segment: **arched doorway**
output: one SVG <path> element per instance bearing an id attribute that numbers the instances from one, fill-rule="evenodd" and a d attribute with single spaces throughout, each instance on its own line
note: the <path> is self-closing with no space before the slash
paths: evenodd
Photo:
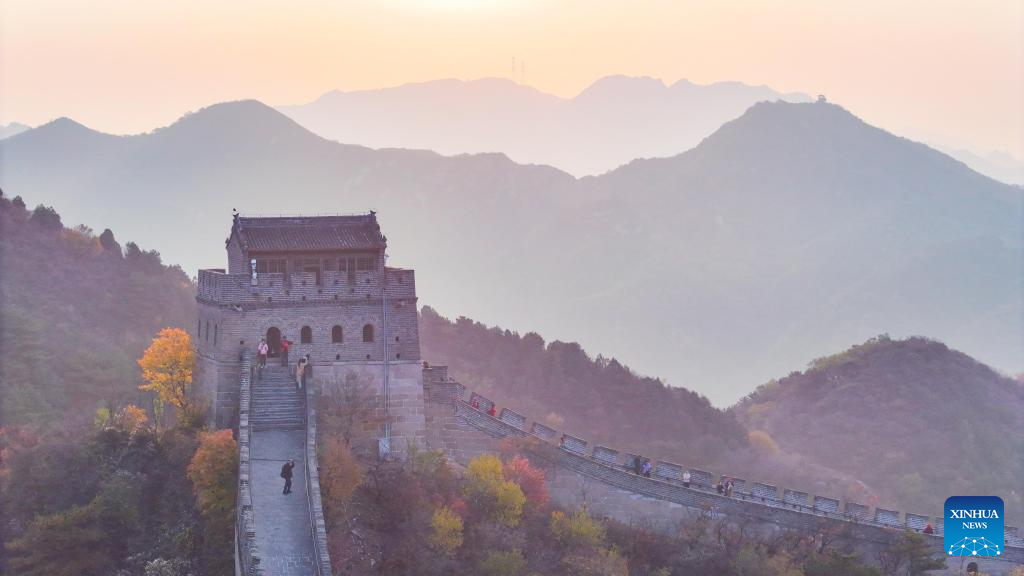
<path id="1" fill-rule="evenodd" d="M 266 333 L 266 340 L 268 344 L 269 352 L 269 357 L 278 357 L 281 347 L 281 331 L 276 327 L 270 327 Z"/>

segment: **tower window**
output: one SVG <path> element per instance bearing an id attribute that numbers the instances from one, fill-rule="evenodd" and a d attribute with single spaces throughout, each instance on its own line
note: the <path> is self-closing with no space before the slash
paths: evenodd
<path id="1" fill-rule="evenodd" d="M 256 268 L 257 273 L 282 273 L 286 272 L 286 261 L 283 259 L 267 259 L 257 258 Z"/>
<path id="2" fill-rule="evenodd" d="M 208 319 L 205 323 L 205 329 L 204 327 L 205 337 L 205 341 L 209 343 L 209 323 Z"/>
<path id="3" fill-rule="evenodd" d="M 332 343 L 343 343 L 343 328 L 339 325 L 335 325 L 332 329 Z"/>
<path id="4" fill-rule="evenodd" d="M 308 326 L 303 326 L 300 331 L 300 342 L 304 344 L 308 344 L 312 343 L 312 329 Z"/>
<path id="5" fill-rule="evenodd" d="M 363 326 L 362 336 L 363 342 L 374 342 L 374 328 L 372 324 L 367 324 Z"/>

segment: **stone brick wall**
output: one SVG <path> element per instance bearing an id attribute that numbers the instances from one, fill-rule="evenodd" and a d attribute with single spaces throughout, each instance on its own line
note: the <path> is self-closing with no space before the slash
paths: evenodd
<path id="1" fill-rule="evenodd" d="M 422 367 L 418 362 L 404 361 L 394 361 L 387 364 L 389 396 L 390 400 L 385 411 L 384 377 L 385 366 L 383 362 L 337 362 L 324 366 L 317 366 L 314 370 L 314 386 L 328 399 L 343 392 L 345 386 L 357 386 L 372 418 L 354 431 L 353 444 L 356 451 L 364 454 L 371 453 L 376 454 L 378 440 L 384 433 L 383 427 L 386 415 L 390 423 L 391 453 L 400 456 L 405 454 L 410 443 L 420 446 L 426 445 L 426 418 Z"/>

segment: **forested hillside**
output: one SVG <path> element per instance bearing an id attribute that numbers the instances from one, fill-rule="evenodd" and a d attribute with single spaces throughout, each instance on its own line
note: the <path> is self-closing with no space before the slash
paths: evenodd
<path id="1" fill-rule="evenodd" d="M 590 358 L 578 343 L 548 342 L 534 332 L 521 335 L 495 327 L 489 327 L 464 317 L 450 321 L 425 305 L 420 318 L 422 357 L 430 362 L 449 365 L 451 375 L 472 389 L 494 399 L 502 406 L 508 406 L 568 432 L 617 447 L 704 462 L 718 461 L 720 451 L 739 449 L 746 445 L 745 431 L 732 415 L 712 407 L 707 399 L 689 390 L 666 386 L 658 379 L 640 376 L 614 359 Z"/>
<path id="2" fill-rule="evenodd" d="M 0 339 L 0 396 L 3 423 L 70 423 L 71 419 L 91 421 L 97 406 L 139 400 L 139 369 L 135 362 L 160 328 L 167 326 L 183 327 L 194 318 L 194 287 L 180 267 L 163 265 L 159 253 L 143 250 L 130 241 L 122 248 L 109 229 L 98 235 L 85 228 L 67 229 L 54 209 L 41 205 L 29 210 L 21 198 L 1 196 L 0 201 Z"/>
<path id="3" fill-rule="evenodd" d="M 808 369 L 762 386 L 738 404 L 733 411 L 750 429 L 767 431 L 783 450 L 794 451 L 823 464 L 854 475 L 878 490 L 884 500 L 924 514 L 938 511 L 947 495 L 999 495 L 1005 500 L 1011 525 L 1020 521 L 1023 512 L 1021 486 L 1024 464 L 1024 386 L 944 344 L 920 337 L 898 340 L 880 336 L 835 355 L 815 360 Z"/>

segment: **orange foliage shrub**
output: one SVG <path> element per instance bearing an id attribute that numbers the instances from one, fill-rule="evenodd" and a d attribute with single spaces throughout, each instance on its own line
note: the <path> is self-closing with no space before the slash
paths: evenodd
<path id="1" fill-rule="evenodd" d="M 199 432 L 199 445 L 188 467 L 187 472 L 197 498 L 197 506 L 213 531 L 230 533 L 234 524 L 239 458 L 237 444 L 229 429 L 210 432 Z"/>
<path id="2" fill-rule="evenodd" d="M 543 470 L 533 467 L 528 459 L 521 456 L 515 456 L 510 460 L 504 463 L 503 470 L 503 475 L 506 480 L 516 483 L 522 490 L 530 507 L 534 510 L 543 509 L 546 505 L 549 498 Z"/>

